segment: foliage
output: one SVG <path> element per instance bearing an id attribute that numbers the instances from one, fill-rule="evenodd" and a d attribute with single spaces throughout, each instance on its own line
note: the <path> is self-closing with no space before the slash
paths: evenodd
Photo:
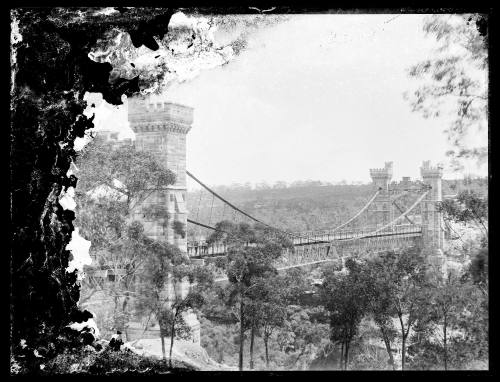
<path id="1" fill-rule="evenodd" d="M 143 277 L 136 303 L 137 310 L 147 316 L 154 315 L 160 327 L 160 336 L 162 343 L 163 358 L 166 359 L 166 355 L 163 337 L 170 336 L 170 349 L 169 362 L 172 363 L 172 351 L 175 338 L 189 339 L 192 334 L 184 315 L 194 308 L 199 308 L 204 302 L 204 290 L 208 289 L 213 282 L 213 275 L 205 270 L 193 265 L 185 254 L 176 246 L 162 242 L 153 242 L 153 255 L 148 257 L 145 262 Z M 196 284 L 187 293 L 183 290 L 188 280 Z"/>
<path id="2" fill-rule="evenodd" d="M 463 284 L 457 275 L 451 273 L 443 280 L 439 280 L 438 284 L 433 288 L 430 298 L 430 315 L 429 319 L 441 328 L 441 340 L 439 344 L 442 348 L 442 363 L 446 371 L 448 369 L 449 357 L 449 346 L 450 338 L 453 338 L 450 332 L 457 329 L 457 324 L 456 319 L 463 310 L 467 308 L 467 300 L 471 293 L 470 286 Z"/>
<path id="3" fill-rule="evenodd" d="M 79 194 L 92 192 L 98 186 L 105 186 L 114 191 L 115 199 L 126 201 L 127 207 L 131 210 L 142 202 L 155 191 L 175 183 L 175 173 L 165 168 L 149 153 L 136 150 L 134 146 L 125 144 L 115 148 L 109 143 L 97 138 L 87 145 L 79 156 L 77 163 L 79 170 L 80 182 L 77 190 Z M 111 196 L 108 191 L 107 197 Z"/>
<path id="4" fill-rule="evenodd" d="M 264 287 L 269 277 L 278 273 L 273 266 L 273 261 L 280 256 L 283 249 L 288 247 L 292 244 L 278 232 L 261 225 L 252 226 L 242 223 L 237 225 L 227 221 L 221 221 L 216 226 L 216 231 L 208 238 L 207 242 L 216 242 L 225 244 L 228 248 L 226 271 L 229 283 L 221 295 L 228 307 L 232 309 L 233 314 L 239 322 L 240 335 L 239 367 L 242 371 L 243 365 L 244 333 L 248 328 L 252 328 L 251 342 L 253 340 L 257 323 L 255 314 L 257 299 L 256 294 L 265 291 Z"/>
<path id="5" fill-rule="evenodd" d="M 324 279 L 321 290 L 323 304 L 329 313 L 330 327 L 330 338 L 332 342 L 341 344 L 341 360 L 339 363 L 343 364 L 343 369 L 347 370 L 349 359 L 349 346 L 354 337 L 357 333 L 358 326 L 366 313 L 368 305 L 366 285 L 361 278 L 361 267 L 355 260 L 349 259 L 346 262 L 346 273 L 338 272 L 335 267 L 332 267 L 323 274 Z"/>
<path id="6" fill-rule="evenodd" d="M 441 202 L 440 209 L 444 214 L 446 219 L 467 225 L 473 224 L 481 229 L 483 234 L 483 246 L 487 244 L 488 236 L 487 222 L 488 220 L 488 199 L 479 195 L 473 191 L 462 191 L 458 194 L 456 199 L 448 199 Z"/>
<path id="7" fill-rule="evenodd" d="M 80 350 L 67 350 L 48 361 L 44 363 L 44 368 L 39 371 L 40 375 L 67 374 L 120 375 L 151 375 L 194 370 L 191 366 L 178 361 L 171 366 L 166 365 L 163 361 L 152 358 L 137 355 L 127 349 L 119 351 L 114 351 L 107 347 L 103 350 L 97 353 L 91 346 Z"/>
<path id="8" fill-rule="evenodd" d="M 144 234 L 144 227 L 140 221 L 134 220 L 136 212 L 141 211 L 145 219 L 162 219 L 166 223 L 169 217 L 165 207 L 160 205 L 148 205 L 143 208 L 144 201 L 155 192 L 175 182 L 175 176 L 170 170 L 166 169 L 150 154 L 137 151 L 130 145 L 115 146 L 96 137 L 81 153 L 77 162 L 80 180 L 77 195 L 77 202 L 80 208 L 76 222 L 84 236 L 93 240 L 90 251 L 94 264 L 93 269 L 89 270 L 90 276 L 83 280 L 81 303 L 92 303 L 96 293 L 112 299 L 114 305 L 113 314 L 113 329 L 125 331 L 131 314 L 130 310 L 133 306 L 130 302 L 135 293 L 135 287 L 141 276 L 143 263 L 156 249 L 154 242 Z M 113 279 L 99 282 L 92 278 L 92 272 L 99 269 L 112 271 Z"/>
<path id="9" fill-rule="evenodd" d="M 455 148 L 446 154 L 455 159 L 455 166 L 460 167 L 458 159 L 463 158 L 476 158 L 480 163 L 485 161 L 488 152 L 486 146 L 467 147 L 467 137 L 485 131 L 487 124 L 488 91 L 486 70 L 488 62 L 487 47 L 487 20 L 484 15 L 471 14 L 461 15 L 434 15 L 428 16 L 424 23 L 423 29 L 426 34 L 434 37 L 439 44 L 436 57 L 424 61 L 410 68 L 410 76 L 424 80 L 424 84 L 409 97 L 413 110 L 422 113 L 424 117 L 436 117 L 449 108 L 450 113 L 453 117 L 453 121 L 446 132 L 449 140 Z"/>
<path id="10" fill-rule="evenodd" d="M 487 296 L 488 294 L 488 274 L 489 276 L 488 267 L 488 257 L 489 259 L 488 251 L 488 247 L 482 247 L 476 254 L 473 258 L 469 267 L 469 274 L 474 284 L 478 286 L 482 293 Z"/>
<path id="11" fill-rule="evenodd" d="M 200 320 L 201 324 L 201 346 L 206 350 L 210 357 L 220 363 L 228 361 L 230 357 L 238 352 L 238 348 L 234 341 L 234 337 L 238 336 L 238 334 L 236 326 L 225 325 L 222 323 L 214 322 L 202 316 Z"/>
<path id="12" fill-rule="evenodd" d="M 408 365 L 413 369 L 466 369 L 473 368 L 474 363 L 487 361 L 488 337 L 488 310 L 487 298 L 477 286 L 473 284 L 467 274 L 448 274 L 448 276 L 434 284 L 429 295 L 429 314 L 426 319 L 419 322 L 413 335 L 412 344 L 408 350 L 410 360 Z"/>
<path id="13" fill-rule="evenodd" d="M 375 260 L 374 264 L 370 264 L 370 266 L 375 266 L 378 273 L 378 277 L 388 288 L 383 292 L 388 294 L 389 298 L 390 304 L 385 306 L 398 318 L 400 326 L 401 352 L 401 357 L 402 369 L 405 369 L 406 353 L 406 348 L 408 337 L 413 326 L 428 315 L 428 281 L 427 277 L 428 271 L 427 260 L 423 251 L 418 248 L 413 247 L 398 253 L 392 252 L 385 253 L 379 260 Z"/>
<path id="14" fill-rule="evenodd" d="M 186 234 L 186 232 L 185 225 L 181 222 L 176 220 L 172 222 L 173 226 L 174 232 L 183 238 L 185 238 Z"/>
<path id="15" fill-rule="evenodd" d="M 251 328 L 250 363 L 250 369 L 253 369 L 253 342 L 256 333 L 261 332 L 265 347 L 266 366 L 268 369 L 270 363 L 269 352 L 269 341 L 271 336 L 276 329 L 284 325 L 287 314 L 287 305 L 289 302 L 289 286 L 290 280 L 276 275 L 274 276 L 262 277 L 256 280 L 257 287 L 248 292 L 248 301 L 245 305 L 244 312 Z"/>
<path id="16" fill-rule="evenodd" d="M 278 331 L 277 338 L 277 342 L 280 348 L 287 356 L 283 365 L 287 370 L 300 369 L 307 369 L 318 352 L 326 346 L 329 342 L 329 327 L 325 311 L 322 306 L 305 308 L 295 305 L 290 305 L 287 309 L 287 316 L 284 326 Z"/>

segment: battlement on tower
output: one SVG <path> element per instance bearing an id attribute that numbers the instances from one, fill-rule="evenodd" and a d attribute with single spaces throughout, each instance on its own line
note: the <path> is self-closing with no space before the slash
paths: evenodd
<path id="1" fill-rule="evenodd" d="M 437 166 L 433 167 L 430 165 L 430 161 L 424 161 L 421 168 L 420 167 L 422 179 L 423 178 L 442 178 L 443 172 L 443 168 L 441 164 L 437 164 Z"/>
<path id="2" fill-rule="evenodd" d="M 129 98 L 128 105 L 128 116 L 131 127 L 135 132 L 164 131 L 172 131 L 187 134 L 189 131 L 193 122 L 193 108 L 191 107 L 170 102 L 154 102 L 142 97 Z"/>
<path id="3" fill-rule="evenodd" d="M 393 162 L 385 162 L 385 167 L 383 168 L 378 168 L 370 169 L 370 176 L 373 178 L 381 178 L 390 179 L 392 178 L 393 170 Z"/>

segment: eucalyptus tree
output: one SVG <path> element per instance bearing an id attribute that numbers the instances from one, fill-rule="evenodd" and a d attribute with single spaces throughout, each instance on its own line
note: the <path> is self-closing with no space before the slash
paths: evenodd
<path id="1" fill-rule="evenodd" d="M 460 167 L 459 160 L 463 158 L 474 158 L 483 163 L 487 158 L 488 151 L 486 138 L 483 145 L 469 146 L 467 136 L 482 134 L 486 137 L 488 102 L 488 85 L 487 78 L 488 56 L 488 20 L 486 15 L 476 14 L 468 14 L 438 15 L 429 15 L 424 20 L 423 29 L 426 35 L 436 40 L 437 48 L 434 56 L 417 64 L 410 68 L 409 73 L 411 77 L 421 80 L 422 85 L 416 90 L 407 96 L 413 110 L 420 113 L 427 118 L 435 117 L 448 112 L 452 120 L 449 127 L 446 131 L 448 138 L 453 147 L 447 154 L 454 160 L 456 165 Z"/>
<path id="2" fill-rule="evenodd" d="M 326 269 L 323 275 L 324 280 L 321 289 L 321 294 L 324 307 L 329 312 L 330 328 L 330 338 L 333 343 L 339 343 L 341 347 L 340 358 L 339 363 L 342 369 L 347 370 L 349 361 L 349 350 L 350 344 L 357 332 L 358 327 L 362 319 L 367 312 L 368 306 L 367 294 L 365 290 L 366 286 L 361 277 L 361 265 L 351 258 L 346 261 L 346 273 L 338 272 L 336 267 L 330 267 Z"/>
<path id="3" fill-rule="evenodd" d="M 192 264 L 186 254 L 181 251 L 177 246 L 161 242 L 152 242 L 152 255 L 147 258 L 145 263 L 142 280 L 136 303 L 136 310 L 149 317 L 154 316 L 159 324 L 163 359 L 166 360 L 165 337 L 170 337 L 169 362 L 172 366 L 172 354 L 175 338 L 188 339 L 193 337 L 192 329 L 186 319 L 186 315 L 190 310 L 200 308 L 205 299 L 205 291 L 209 289 L 213 282 L 213 275 L 205 268 Z M 185 283 L 181 282 L 187 278 L 191 285 L 188 290 L 184 290 Z"/>
<path id="4" fill-rule="evenodd" d="M 126 323 L 129 317 L 130 299 L 137 293 L 134 289 L 145 260 L 152 252 L 152 241 L 148 239 L 144 233 L 142 218 L 157 219 L 164 225 L 172 224 L 166 207 L 159 205 L 143 207 L 144 202 L 156 191 L 175 183 L 175 175 L 148 153 L 138 151 L 129 143 L 114 145 L 97 137 L 85 147 L 77 158 L 76 167 L 79 180 L 76 190 L 76 200 L 78 212 L 75 225 L 79 227 L 81 234 L 92 242 L 90 252 L 96 269 L 112 270 L 113 279 L 97 281 L 91 274 L 82 281 L 81 304 L 91 303 L 95 293 L 102 292 L 113 299 L 114 305 L 113 319 L 115 328 L 126 332 Z"/>
<path id="5" fill-rule="evenodd" d="M 376 303 L 371 305 L 375 320 L 381 329 L 388 352 L 390 351 L 390 341 L 393 331 L 391 321 L 394 316 L 399 323 L 399 335 L 401 343 L 401 366 L 404 371 L 406 360 L 407 344 L 410 332 L 420 320 L 426 320 L 429 315 L 430 286 L 425 256 L 421 249 L 416 247 L 412 247 L 399 251 L 389 251 L 368 262 L 368 266 L 371 270 L 373 278 L 377 287 L 374 291 L 369 293 L 376 299 Z"/>
<path id="6" fill-rule="evenodd" d="M 227 255 L 226 272 L 229 283 L 224 294 L 227 304 L 231 307 L 233 315 L 238 319 L 240 332 L 239 337 L 239 369 L 243 370 L 243 355 L 245 331 L 252 326 L 246 313 L 255 299 L 254 293 L 257 288 L 267 282 L 270 277 L 277 275 L 277 271 L 273 265 L 274 261 L 279 258 L 285 248 L 290 248 L 292 244 L 284 234 L 259 224 L 252 226 L 246 223 L 235 224 L 227 221 L 217 223 L 215 232 L 208 238 L 207 242 L 219 242 L 227 245 Z"/>

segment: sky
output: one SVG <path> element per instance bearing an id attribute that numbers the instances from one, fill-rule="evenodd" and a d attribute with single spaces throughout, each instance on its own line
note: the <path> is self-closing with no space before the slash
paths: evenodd
<path id="1" fill-rule="evenodd" d="M 293 15 L 289 21 L 262 30 L 249 36 L 247 49 L 227 65 L 203 71 L 193 80 L 172 84 L 162 97 L 166 100 L 194 107 L 194 124 L 187 138 L 187 168 L 205 183 L 213 185 L 305 180 L 311 179 L 332 182 L 344 180 L 370 182 L 369 169 L 383 167 L 386 161 L 394 161 L 394 180 L 406 176 L 420 178 L 419 168 L 425 159 L 445 164 L 445 178 L 457 177 L 447 167 L 446 151 L 450 149 L 444 131 L 451 120 L 446 116 L 434 119 L 425 119 L 419 114 L 413 112 L 402 94 L 420 85 L 406 73 L 410 66 L 431 56 L 436 43 L 422 32 L 423 15 Z M 112 116 L 103 112 L 102 118 L 127 130 L 125 107 L 115 108 Z M 469 165 L 467 171 L 482 175 L 487 175 L 487 169 Z"/>

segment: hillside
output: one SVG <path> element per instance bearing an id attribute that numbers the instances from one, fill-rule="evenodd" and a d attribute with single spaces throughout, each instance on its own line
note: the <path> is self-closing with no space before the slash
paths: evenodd
<path id="1" fill-rule="evenodd" d="M 324 185 L 319 182 L 302 182 L 302 186 L 276 187 L 254 189 L 249 186 L 219 186 L 213 187 L 214 191 L 247 213 L 273 226 L 292 231 L 296 231 L 330 229 L 339 225 L 356 213 L 369 199 L 373 194 L 374 190 L 372 184 Z M 190 213 L 190 218 L 200 222 L 214 224 L 223 218 L 231 220 L 228 210 L 217 198 L 212 203 L 212 197 L 206 190 L 188 192 L 188 209 Z M 467 178 L 456 180 L 443 180 L 443 196 L 454 195 L 463 190 L 472 190 L 487 196 L 487 178 Z M 194 227 L 189 226 L 189 231 L 194 233 Z"/>

